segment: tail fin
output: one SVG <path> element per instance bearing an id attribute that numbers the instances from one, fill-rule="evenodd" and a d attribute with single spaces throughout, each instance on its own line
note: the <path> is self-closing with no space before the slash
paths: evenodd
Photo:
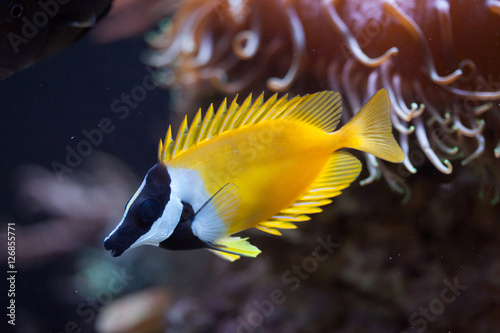
<path id="1" fill-rule="evenodd" d="M 338 131 L 343 146 L 367 152 L 390 162 L 398 163 L 404 161 L 404 154 L 395 139 L 392 133 L 392 128 L 390 120 L 390 100 L 386 89 L 381 89 L 372 97 L 350 121 Z"/>

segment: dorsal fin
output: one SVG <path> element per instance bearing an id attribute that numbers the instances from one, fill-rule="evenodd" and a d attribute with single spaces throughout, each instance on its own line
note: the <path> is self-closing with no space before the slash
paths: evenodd
<path id="1" fill-rule="evenodd" d="M 328 91 L 323 91 L 310 95 L 306 95 L 299 99 L 298 103 L 288 111 L 281 114 L 276 118 L 283 119 L 294 119 L 298 121 L 304 122 L 317 127 L 327 132 L 333 131 L 337 126 L 341 116 L 342 111 L 341 98 L 339 93 Z"/>
<path id="2" fill-rule="evenodd" d="M 281 235 L 278 229 L 290 229 L 295 228 L 294 222 L 299 222 L 306 221 L 310 219 L 306 214 L 318 213 L 322 211 L 320 207 L 331 202 L 330 198 L 338 195 L 354 181 L 361 171 L 361 164 L 357 158 L 347 152 L 337 151 L 329 159 L 318 177 L 313 183 L 307 192 L 288 208 L 282 210 L 270 219 L 266 221 L 259 223 L 256 228 L 262 231 L 277 235 Z"/>
<path id="3" fill-rule="evenodd" d="M 235 130 L 241 127 L 273 120 L 292 120 L 309 124 L 319 128 L 326 132 L 330 132 L 334 130 L 340 119 L 342 110 L 340 94 L 330 91 L 325 91 L 301 97 L 297 96 L 289 100 L 286 95 L 278 99 L 276 94 L 264 102 L 263 92 L 252 104 L 252 94 L 248 96 L 240 107 L 237 103 L 237 95 L 228 108 L 226 98 L 215 113 L 213 105 L 210 106 L 202 121 L 201 108 L 197 113 L 190 127 L 188 127 L 187 118 L 183 120 L 175 140 L 172 140 L 172 132 L 170 126 L 164 142 L 160 140 L 158 152 L 158 159 L 160 163 L 165 163 L 198 143 L 220 135 L 227 131 Z"/>

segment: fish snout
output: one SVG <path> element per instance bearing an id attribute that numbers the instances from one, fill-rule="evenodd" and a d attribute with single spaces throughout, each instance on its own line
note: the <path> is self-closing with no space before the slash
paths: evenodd
<path id="1" fill-rule="evenodd" d="M 111 255 L 114 257 L 117 257 L 121 255 L 128 247 L 123 244 L 120 244 L 120 242 L 114 241 L 111 237 L 107 237 L 104 241 L 103 245 L 106 250 L 111 251 Z"/>

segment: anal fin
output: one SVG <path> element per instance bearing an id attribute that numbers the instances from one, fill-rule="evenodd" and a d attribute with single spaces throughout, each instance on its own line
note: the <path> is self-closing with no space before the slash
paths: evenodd
<path id="1" fill-rule="evenodd" d="M 260 223 L 255 228 L 265 232 L 280 236 L 281 234 L 278 229 L 292 229 L 295 223 L 309 220 L 308 214 L 321 212 L 321 206 L 331 203 L 331 198 L 337 196 L 355 180 L 361 171 L 361 164 L 357 158 L 347 152 L 338 151 L 331 156 L 325 165 L 321 173 L 306 192 L 292 205 L 281 211 L 270 219 Z"/>

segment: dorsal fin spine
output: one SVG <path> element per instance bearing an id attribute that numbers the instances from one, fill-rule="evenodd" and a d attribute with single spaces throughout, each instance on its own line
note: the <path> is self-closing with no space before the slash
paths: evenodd
<path id="1" fill-rule="evenodd" d="M 277 93 L 275 93 L 272 97 L 267 100 L 263 105 L 255 109 L 254 109 L 250 112 L 249 113 L 246 118 L 242 123 L 242 125 L 251 124 L 256 122 L 255 120 L 258 118 L 269 109 L 271 109 L 273 105 L 275 105 L 277 97 Z"/>
<path id="2" fill-rule="evenodd" d="M 266 112 L 261 115 L 257 122 L 260 123 L 265 121 L 269 118 L 272 118 L 272 115 L 276 112 L 278 112 L 282 110 L 282 106 L 287 103 L 287 100 L 288 94 L 286 94 L 280 98 L 274 105 L 273 108 L 269 108 Z"/>
<path id="3" fill-rule="evenodd" d="M 192 122 L 188 132 L 187 135 L 183 149 L 183 150 L 188 148 L 194 144 L 196 143 L 197 136 L 198 136 L 201 125 L 202 120 L 201 119 L 201 107 L 196 114 Z"/>
<path id="4" fill-rule="evenodd" d="M 208 131 L 208 127 L 213 118 L 214 114 L 214 111 L 213 104 L 211 104 L 206 114 L 202 123 L 199 135 L 196 141 L 200 142 L 206 139 Z"/>
<path id="5" fill-rule="evenodd" d="M 260 108 L 263 102 L 264 94 L 262 93 L 249 108 L 244 111 L 240 116 L 238 120 L 235 124 L 236 127 L 240 127 L 246 124 L 247 120 L 256 109 Z"/>
<path id="6" fill-rule="evenodd" d="M 163 160 L 163 143 L 161 139 L 160 139 L 158 147 L 158 161 L 160 164 Z"/>
<path id="7" fill-rule="evenodd" d="M 165 137 L 163 148 L 162 158 L 162 162 L 164 162 L 170 159 L 173 146 L 172 133 L 171 127 L 170 124 L 167 133 Z"/>
<path id="8" fill-rule="evenodd" d="M 229 125 L 228 126 L 229 129 L 233 129 L 238 127 L 239 121 L 241 121 L 242 115 L 246 114 L 247 111 L 252 103 L 252 94 L 250 94 L 245 100 L 243 103 L 240 107 L 239 112 L 237 112 L 232 119 Z M 254 102 L 256 103 L 259 99 L 260 97 Z M 262 94 L 260 96 L 263 96 L 263 92 Z"/>
<path id="9" fill-rule="evenodd" d="M 300 103 L 303 98 L 306 98 L 310 95 L 308 95 L 301 97 L 297 96 L 288 101 L 281 108 L 280 112 L 273 113 L 273 115 L 269 118 L 272 119 L 283 119 L 287 117 L 293 110 L 297 105 L 299 103 Z"/>
<path id="10" fill-rule="evenodd" d="M 302 103 L 310 97 L 310 95 L 306 95 L 300 98 L 297 96 L 289 101 L 288 102 L 286 106 L 287 110 L 283 112 L 276 116 L 277 119 L 282 119 L 287 118 L 292 114 L 296 107 Z"/>
<path id="11" fill-rule="evenodd" d="M 188 134 L 187 116 L 185 116 L 182 122 L 176 137 L 175 143 L 172 154 L 172 159 L 176 156 L 178 152 L 182 151 L 186 137 L 187 132 Z"/>
<path id="12" fill-rule="evenodd" d="M 207 136 L 206 138 L 208 139 L 213 137 L 217 135 L 222 120 L 227 111 L 227 98 L 225 98 L 221 105 L 219 107 L 214 117 L 213 121 L 212 121 L 208 130 Z"/>
<path id="13" fill-rule="evenodd" d="M 222 124 L 219 129 L 218 134 L 220 134 L 229 129 L 230 129 L 229 124 L 232 122 L 233 118 L 237 116 L 237 112 L 236 111 L 239 107 L 238 103 L 237 105 L 238 93 L 233 100 L 222 122 Z"/>
<path id="14" fill-rule="evenodd" d="M 289 94 L 286 94 L 283 96 L 274 103 L 271 106 L 267 107 L 265 111 L 258 115 L 258 117 L 254 117 L 252 120 L 253 123 L 260 123 L 264 122 L 269 119 L 272 119 L 282 113 L 286 108 L 286 106 L 288 102 L 287 98 Z"/>

